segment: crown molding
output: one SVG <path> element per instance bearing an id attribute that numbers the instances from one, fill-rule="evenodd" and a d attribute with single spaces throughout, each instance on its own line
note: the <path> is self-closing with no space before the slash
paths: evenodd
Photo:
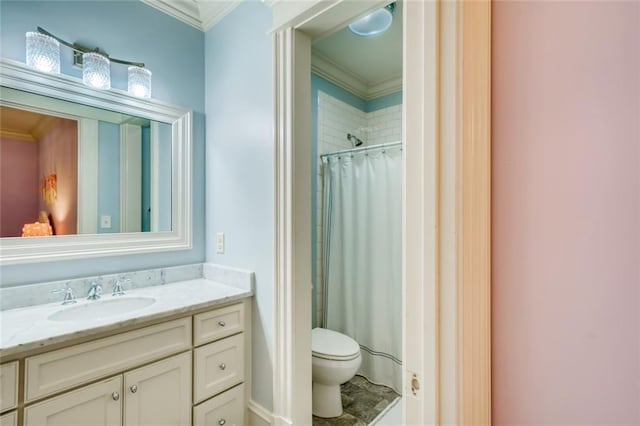
<path id="1" fill-rule="evenodd" d="M 192 0 L 182 1 L 158 0 L 140 0 L 144 3 L 160 11 L 177 19 L 202 31 L 203 29 L 198 6 L 196 2 Z"/>
<path id="2" fill-rule="evenodd" d="M 22 131 L 15 131 L 10 129 L 6 129 L 2 128 L 4 129 L 0 129 L 0 137 L 10 139 L 28 142 L 37 142 L 37 140 L 34 136 L 29 133 Z"/>
<path id="3" fill-rule="evenodd" d="M 201 21 L 202 23 L 202 30 L 206 32 L 210 29 L 238 6 L 241 2 L 241 0 L 232 0 L 220 1 L 218 0 L 214 1 L 198 0 Z"/>
<path id="4" fill-rule="evenodd" d="M 370 82 L 358 74 L 353 72 L 338 64 L 319 52 L 313 51 L 311 61 L 311 68 L 313 72 L 334 84 L 367 101 L 383 96 L 391 94 L 402 90 L 402 75 L 375 82 Z"/>
<path id="5" fill-rule="evenodd" d="M 227 0 L 223 1 L 213 0 L 140 0 L 144 3 L 183 22 L 196 28 L 201 31 L 206 32 L 240 4 L 241 0 Z"/>

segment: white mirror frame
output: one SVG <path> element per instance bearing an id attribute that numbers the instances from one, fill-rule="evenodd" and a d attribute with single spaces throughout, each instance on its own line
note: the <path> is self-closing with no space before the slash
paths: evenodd
<path id="1" fill-rule="evenodd" d="M 144 232 L 109 234 L 66 235 L 51 237 L 34 237 L 28 238 L 14 237 L 0 238 L 0 265 L 75 259 L 83 258 L 182 250 L 192 248 L 192 167 L 192 111 L 150 99 L 135 98 L 124 91 L 115 89 L 100 91 L 85 86 L 80 79 L 68 76 L 43 73 L 32 69 L 21 62 L 0 58 L 0 85 L 11 88 L 148 119 L 172 124 L 172 230 L 167 232 Z"/>

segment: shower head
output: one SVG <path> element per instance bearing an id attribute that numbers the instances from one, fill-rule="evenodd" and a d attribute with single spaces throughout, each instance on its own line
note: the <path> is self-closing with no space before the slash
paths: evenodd
<path id="1" fill-rule="evenodd" d="M 347 134 L 347 139 L 352 142 L 353 146 L 356 147 L 363 145 L 363 141 L 354 135 L 350 134 Z"/>

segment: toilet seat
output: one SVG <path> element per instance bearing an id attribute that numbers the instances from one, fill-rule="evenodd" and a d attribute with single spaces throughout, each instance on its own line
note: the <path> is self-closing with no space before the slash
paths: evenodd
<path id="1" fill-rule="evenodd" d="M 347 361 L 355 359 L 360 356 L 360 348 L 357 342 L 348 336 L 332 330 L 321 328 L 314 328 L 312 331 L 312 356 L 322 359 L 340 361 Z"/>

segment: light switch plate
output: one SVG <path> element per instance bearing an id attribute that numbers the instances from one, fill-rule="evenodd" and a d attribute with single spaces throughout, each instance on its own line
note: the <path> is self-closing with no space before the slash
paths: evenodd
<path id="1" fill-rule="evenodd" d="M 110 229 L 111 227 L 111 216 L 109 215 L 102 215 L 101 218 L 101 228 L 106 229 Z"/>
<path id="2" fill-rule="evenodd" d="M 220 232 L 216 234 L 216 253 L 219 254 L 223 254 L 224 252 L 225 241 L 224 238 L 224 233 Z"/>

